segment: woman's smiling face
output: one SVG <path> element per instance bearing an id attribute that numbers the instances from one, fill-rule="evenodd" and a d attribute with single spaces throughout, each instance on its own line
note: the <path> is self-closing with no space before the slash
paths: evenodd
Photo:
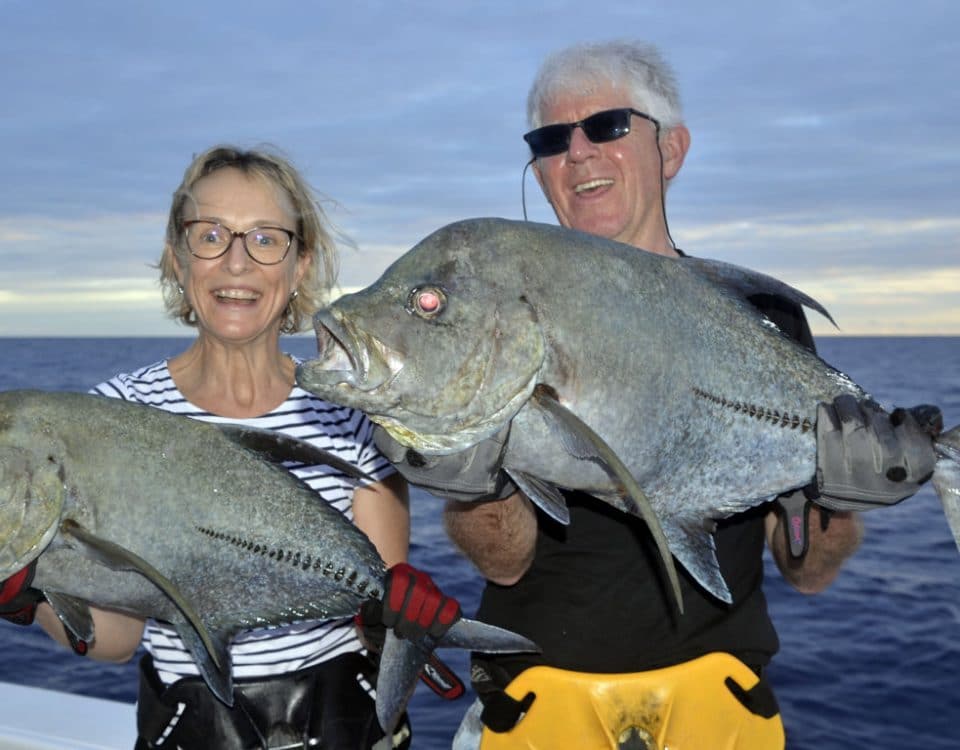
<path id="1" fill-rule="evenodd" d="M 188 254 L 186 264 L 177 263 L 177 274 L 190 304 L 195 312 L 200 333 L 228 342 L 241 343 L 254 340 L 266 334 L 278 336 L 283 313 L 296 289 L 309 261 L 299 255 L 299 240 L 295 238 L 285 258 L 275 265 L 263 265 L 252 259 L 245 249 L 243 239 L 235 236 L 226 252 L 218 258 L 204 259 Z M 297 233 L 298 220 L 289 200 L 282 190 L 263 178 L 228 166 L 198 180 L 191 191 L 193 201 L 186 206 L 183 218 L 216 222 L 236 232 L 244 232 L 255 227 L 279 227 Z"/>

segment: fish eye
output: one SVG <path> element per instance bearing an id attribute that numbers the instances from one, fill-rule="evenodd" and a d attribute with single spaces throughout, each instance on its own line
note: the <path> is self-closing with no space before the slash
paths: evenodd
<path id="1" fill-rule="evenodd" d="M 407 311 L 426 319 L 431 319 L 442 313 L 446 306 L 446 295 L 440 288 L 432 286 L 418 287 L 412 290 L 408 299 Z"/>

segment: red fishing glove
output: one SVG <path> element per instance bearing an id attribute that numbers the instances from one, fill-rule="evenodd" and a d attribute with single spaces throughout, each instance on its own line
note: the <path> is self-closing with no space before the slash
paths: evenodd
<path id="1" fill-rule="evenodd" d="M 33 623 L 36 611 L 37 604 L 43 600 L 43 593 L 30 587 L 33 579 L 36 564 L 35 561 L 0 583 L 0 617 L 19 625 L 29 625 Z"/>
<path id="2" fill-rule="evenodd" d="M 387 626 L 392 627 L 398 637 L 416 641 L 428 634 L 439 640 L 462 615 L 460 605 L 455 598 L 444 595 L 428 575 L 404 562 L 394 566 L 387 572 L 382 599 L 365 601 L 355 619 L 365 646 L 376 653 L 382 651 Z M 431 653 L 419 678 L 438 695 L 448 700 L 459 698 L 466 691 L 463 682 L 435 653 Z"/>
<path id="3" fill-rule="evenodd" d="M 399 563 L 388 570 L 385 580 L 384 593 L 381 600 L 369 600 L 361 606 L 360 622 L 365 631 L 368 627 L 380 624 L 394 630 L 397 636 L 411 640 L 419 640 L 428 634 L 435 639 L 440 639 L 454 623 L 462 617 L 460 605 L 455 598 L 444 595 L 429 575 L 405 563 Z"/>

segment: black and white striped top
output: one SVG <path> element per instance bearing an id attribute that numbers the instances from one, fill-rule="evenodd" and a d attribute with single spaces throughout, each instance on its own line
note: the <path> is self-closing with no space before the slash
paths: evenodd
<path id="1" fill-rule="evenodd" d="M 164 360 L 127 374 L 120 374 L 94 387 L 90 392 L 141 403 L 208 422 L 225 422 L 278 431 L 309 442 L 352 463 L 378 481 L 395 471 L 378 451 L 372 439 L 372 424 L 361 412 L 324 401 L 295 386 L 285 402 L 269 413 L 259 417 L 240 419 L 223 418 L 205 411 L 186 400 L 174 383 Z M 347 652 L 362 650 L 350 618 L 338 620 L 313 621 L 282 627 L 249 631 L 239 634 L 230 647 L 234 678 L 259 678 L 303 669 Z M 169 684 L 182 677 L 199 675 L 198 670 L 176 632 L 166 624 L 150 620 L 145 628 L 143 645 L 152 654 L 157 671 L 164 682 Z M 349 478 L 338 476 L 330 467 L 290 464 L 289 470 L 308 484 L 321 498 L 353 521 L 352 501 L 354 486 Z"/>

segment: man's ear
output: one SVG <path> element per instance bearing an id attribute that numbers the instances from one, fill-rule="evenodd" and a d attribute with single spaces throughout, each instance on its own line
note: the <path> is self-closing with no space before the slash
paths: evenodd
<path id="1" fill-rule="evenodd" d="M 660 145 L 663 161 L 664 178 L 669 181 L 679 172 L 691 143 L 690 131 L 682 124 L 678 124 L 667 131 L 660 141 Z"/>

